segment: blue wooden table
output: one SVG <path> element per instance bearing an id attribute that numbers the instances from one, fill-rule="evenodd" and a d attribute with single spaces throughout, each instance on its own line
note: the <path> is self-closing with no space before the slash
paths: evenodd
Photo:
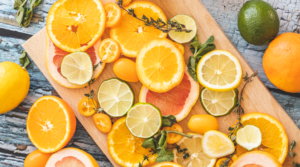
<path id="1" fill-rule="evenodd" d="M 29 93 L 25 100 L 14 110 L 6 114 L 0 116 L 0 167 L 13 166 L 23 166 L 24 158 L 31 152 L 36 149 L 29 140 L 26 131 L 26 122 L 27 114 L 29 109 L 36 99 L 44 95 L 58 95 L 34 63 L 31 63 L 28 69 L 31 83 Z M 253 69 L 259 71 L 259 77 L 293 120 L 300 128 L 300 94 L 291 94 L 279 90 L 271 84 L 264 74 L 262 66 L 262 58 L 267 45 L 263 46 L 254 46 L 247 43 L 240 35 L 237 25 L 237 15 L 240 8 L 246 0 L 201 0 L 211 14 L 216 20 L 232 42 L 238 49 Z M 42 4 L 37 7 L 34 12 L 35 13 L 33 22 L 26 28 L 22 28 L 6 24 L 0 23 L 0 62 L 6 61 L 10 61 L 18 63 L 18 59 L 23 48 L 21 46 L 25 41 L 44 27 L 47 13 L 51 6 L 56 0 L 43 0 Z M 82 126 L 78 121 L 76 132 L 68 146 L 76 147 L 88 152 L 97 160 L 100 166 L 112 166 L 108 160 Z M 300 9 L 300 0 L 267 0 L 275 9 L 278 13 L 282 25 L 288 20 L 294 11 Z M 13 8 L 13 0 L 0 0 L 0 18 L 14 19 L 16 12 Z M 296 15 L 292 18 L 290 23 L 280 30 L 280 34 L 294 29 L 297 23 Z"/>

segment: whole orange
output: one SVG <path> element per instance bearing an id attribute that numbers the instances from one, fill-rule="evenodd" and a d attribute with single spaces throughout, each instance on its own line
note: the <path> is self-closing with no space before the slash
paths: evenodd
<path id="1" fill-rule="evenodd" d="M 300 34 L 294 33 L 284 33 L 275 38 L 270 44 L 264 55 L 263 60 L 263 67 L 267 77 L 276 87 L 284 91 L 294 93 L 300 92 L 300 38 Z"/>
<path id="2" fill-rule="evenodd" d="M 28 155 L 25 159 L 24 163 L 24 167 L 45 167 L 46 164 L 48 160 L 52 154 L 50 153 L 44 153 L 38 150 L 36 150 L 34 151 L 29 154 Z"/>

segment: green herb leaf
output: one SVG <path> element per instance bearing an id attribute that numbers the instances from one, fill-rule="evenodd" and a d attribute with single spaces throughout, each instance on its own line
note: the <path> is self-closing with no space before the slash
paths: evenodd
<path id="1" fill-rule="evenodd" d="M 296 142 L 297 141 L 293 140 L 290 147 L 290 151 L 291 151 L 295 148 L 296 144 Z"/>
<path id="2" fill-rule="evenodd" d="M 19 7 L 19 10 L 17 14 L 16 19 L 17 22 L 20 26 L 22 24 L 24 15 L 25 13 L 25 9 L 23 7 Z"/>
<path id="3" fill-rule="evenodd" d="M 207 40 L 205 44 L 213 44 L 214 42 L 214 36 L 212 36 L 214 35 L 210 36 L 208 40 Z"/>
<path id="4" fill-rule="evenodd" d="M 32 10 L 41 3 L 42 0 L 30 0 L 30 6 Z"/>
<path id="5" fill-rule="evenodd" d="M 198 82 L 196 67 L 198 63 L 196 59 L 192 56 L 190 56 L 188 61 L 187 68 L 188 66 L 188 71 L 190 75 L 194 80 Z"/>
<path id="6" fill-rule="evenodd" d="M 207 53 L 215 49 L 216 48 L 214 44 L 205 44 L 201 46 L 201 50 L 200 48 L 194 56 L 196 58 L 202 58 L 202 56 L 203 56 Z"/>
<path id="7" fill-rule="evenodd" d="M 22 67 L 26 68 L 30 63 L 30 60 L 27 55 L 25 51 L 23 51 L 22 50 L 21 55 L 19 58 L 20 64 L 21 62 Z"/>
<path id="8" fill-rule="evenodd" d="M 161 149 L 163 150 L 159 150 L 158 153 L 156 160 L 156 162 L 160 162 L 171 161 L 174 159 L 174 155 L 172 151 L 168 149 Z"/>
<path id="9" fill-rule="evenodd" d="M 158 143 L 158 147 L 155 149 L 166 149 L 167 147 L 167 132 L 164 130 L 161 131 L 161 136 Z"/>
<path id="10" fill-rule="evenodd" d="M 149 139 L 145 139 L 142 145 L 142 147 L 147 148 L 156 149 L 158 145 L 157 140 L 153 138 L 147 138 Z"/>
<path id="11" fill-rule="evenodd" d="M 162 116 L 162 127 L 170 127 L 174 124 L 177 123 L 176 117 L 173 115 L 169 115 L 165 116 Z"/>
<path id="12" fill-rule="evenodd" d="M 24 11 L 25 10 L 22 23 L 19 25 L 22 27 L 27 27 L 30 23 L 33 15 L 33 11 L 28 7 L 24 7 Z"/>
<path id="13" fill-rule="evenodd" d="M 22 7 L 26 4 L 27 0 L 15 0 L 14 3 L 14 7 L 12 8 L 17 10 L 21 7 Z"/>

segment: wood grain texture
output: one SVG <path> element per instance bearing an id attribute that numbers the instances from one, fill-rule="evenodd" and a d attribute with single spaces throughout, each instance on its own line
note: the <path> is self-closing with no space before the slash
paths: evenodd
<path id="1" fill-rule="evenodd" d="M 215 21 L 202 4 L 196 0 L 183 1 L 179 0 L 166 0 L 162 1 L 156 0 L 151 0 L 156 4 L 162 8 L 168 18 L 180 13 L 192 16 L 196 21 L 198 25 L 198 33 L 201 42 L 205 42 L 210 35 L 215 35 L 215 43 L 218 49 L 228 50 L 239 59 L 243 69 L 243 73 L 252 73 L 253 71 Z M 76 116 L 108 158 L 111 159 L 107 151 L 106 140 L 106 135 L 99 132 L 93 125 L 91 118 L 81 116 L 77 110 L 77 105 L 79 101 L 83 96 L 87 89 L 83 89 L 73 90 L 62 87 L 53 81 L 48 74 L 44 64 L 45 60 L 44 56 L 46 47 L 45 43 L 46 31 L 43 29 L 24 44 L 23 46 L 48 80 L 61 96 L 64 99 L 68 102 L 75 112 Z M 246 87 L 244 94 L 244 100 L 243 105 L 247 113 L 252 112 L 263 112 L 272 115 L 283 123 L 284 123 L 287 133 L 291 140 L 294 139 L 298 142 L 300 142 L 300 132 L 298 128 L 263 84 L 258 78 L 255 78 L 253 82 Z M 102 81 L 115 76 L 112 71 L 112 66 L 110 63 L 106 68 L 97 81 L 93 84 L 92 88 L 96 90 Z M 218 119 L 221 125 L 220 130 L 227 133 L 227 129 L 236 119 L 236 115 L 233 113 L 228 116 L 224 117 Z M 205 113 L 199 101 L 198 101 L 191 112 L 189 116 L 180 123 L 186 131 L 189 131 L 186 125 L 188 120 L 191 115 L 199 113 Z M 137 100 L 141 84 L 137 83 L 134 84 L 130 83 L 136 95 L 136 100 Z M 186 43 L 185 47 L 187 51 L 185 55 L 186 62 L 190 53 L 188 50 L 188 46 Z M 291 162 L 288 158 L 284 166 L 291 166 Z M 294 150 L 300 155 L 300 149 L 299 147 Z M 113 165 L 118 166 L 115 162 L 111 161 Z M 109 2 L 109 0 L 104 0 L 104 2 Z"/>

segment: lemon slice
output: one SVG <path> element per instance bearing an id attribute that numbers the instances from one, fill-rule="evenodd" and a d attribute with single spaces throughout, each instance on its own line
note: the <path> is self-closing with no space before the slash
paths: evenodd
<path id="1" fill-rule="evenodd" d="M 206 112 L 216 117 L 221 116 L 223 116 L 229 114 L 233 109 L 236 106 L 238 94 L 238 90 L 236 89 L 224 92 L 217 92 L 209 90 L 205 88 L 203 88 L 201 92 L 200 99 L 202 105 Z"/>
<path id="2" fill-rule="evenodd" d="M 83 52 L 75 52 L 65 56 L 61 64 L 61 74 L 65 77 L 66 77 L 69 82 L 75 84 L 79 85 L 83 85 L 87 83 L 92 79 L 93 73 L 93 66 L 92 61 L 90 57 L 87 53 Z"/>
<path id="3" fill-rule="evenodd" d="M 236 141 L 239 145 L 243 147 L 249 151 L 260 146 L 262 141 L 262 136 L 261 132 L 259 128 L 253 125 L 246 125 L 246 126 L 238 130 L 236 136 Z"/>
<path id="4" fill-rule="evenodd" d="M 116 78 L 114 78 L 103 81 L 99 88 L 98 93 L 98 100 L 100 105 L 104 110 L 107 114 L 113 117 L 119 117 L 124 116 L 134 103 L 134 95 L 133 91 L 129 85 L 126 82 Z"/>
<path id="5" fill-rule="evenodd" d="M 131 132 L 133 136 L 141 138 L 148 138 L 152 136 L 158 132 L 161 127 L 162 123 L 162 118 L 160 110 L 154 106 L 148 103 L 139 103 L 135 105 L 128 111 L 128 113 L 126 119 L 126 124 L 130 132 Z"/>
<path id="6" fill-rule="evenodd" d="M 182 152 L 178 153 L 177 149 L 175 149 L 173 150 L 174 156 L 174 162 L 179 164 L 183 166 L 184 167 L 193 167 L 197 166 L 206 167 L 213 167 L 217 159 L 209 157 L 203 153 L 202 145 L 201 145 L 203 138 L 203 136 L 199 134 L 193 133 L 188 133 L 193 135 L 193 138 L 189 138 L 185 137 L 180 140 L 180 141 L 176 143 L 180 148 L 181 149 L 187 149 L 186 154 L 187 152 L 190 156 L 189 157 L 185 159 L 183 158 L 183 154 Z"/>
<path id="7" fill-rule="evenodd" d="M 206 132 L 203 137 L 202 143 L 203 151 L 207 156 L 214 158 L 218 158 L 226 156 L 233 153 L 235 150 L 234 144 L 233 143 L 226 134 L 223 133 L 215 130 L 211 130 L 211 131 Z"/>
<path id="8" fill-rule="evenodd" d="M 191 41 L 195 36 L 197 32 L 197 28 L 195 20 L 191 17 L 187 15 L 181 14 L 179 14 L 170 19 L 170 21 L 176 21 L 178 23 L 185 25 L 186 29 L 188 30 L 192 30 L 192 31 L 188 33 L 186 32 L 181 32 L 173 31 L 173 30 L 168 33 L 170 38 L 175 41 L 179 43 L 186 43 Z"/>
<path id="9" fill-rule="evenodd" d="M 229 91 L 238 87 L 241 81 L 242 77 L 242 69 L 240 64 L 237 58 L 230 53 L 226 51 L 220 50 L 216 50 L 211 52 L 210 52 L 203 56 L 198 64 L 197 69 L 197 75 L 198 79 L 201 84 L 202 85 L 208 89 L 219 92 Z"/>

